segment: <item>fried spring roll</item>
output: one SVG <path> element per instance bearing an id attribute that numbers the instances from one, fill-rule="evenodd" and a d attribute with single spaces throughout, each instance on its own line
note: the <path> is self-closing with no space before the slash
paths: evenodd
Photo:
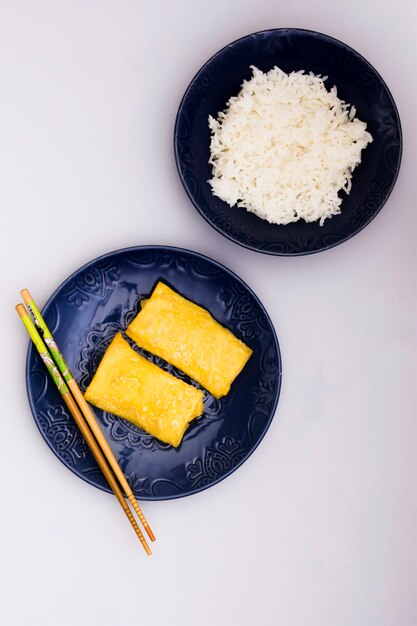
<path id="1" fill-rule="evenodd" d="M 189 385 L 166 372 L 134 351 L 119 332 L 109 346 L 85 394 L 86 400 L 98 407 L 128 420 L 157 438 L 175 447 L 179 445 L 190 422 L 203 413 L 203 392 Z"/>
<path id="2" fill-rule="evenodd" d="M 241 371 L 252 354 L 252 350 L 214 319 L 207 310 L 183 297 L 160 281 L 139 313 L 126 330 L 126 334 L 140 346 L 162 358 L 179 369 L 198 382 L 218 399 L 227 394 L 233 381 Z"/>

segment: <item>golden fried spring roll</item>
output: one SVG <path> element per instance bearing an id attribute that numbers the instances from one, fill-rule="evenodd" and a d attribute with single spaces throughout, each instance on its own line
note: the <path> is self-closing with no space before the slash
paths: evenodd
<path id="1" fill-rule="evenodd" d="M 233 381 L 243 368 L 252 353 L 251 349 L 215 320 L 208 311 L 183 297 L 160 281 L 139 313 L 126 330 L 126 334 L 144 349 L 157 355 L 184 372 L 199 383 L 217 398 L 227 394 Z"/>
<path id="2" fill-rule="evenodd" d="M 162 441 L 177 447 L 180 443 L 187 427 L 192 420 L 203 413 L 203 392 L 187 384 L 161 369 L 134 351 L 119 332 L 115 337 L 106 351 L 100 364 L 85 394 L 86 400 L 98 407 L 128 420 Z"/>

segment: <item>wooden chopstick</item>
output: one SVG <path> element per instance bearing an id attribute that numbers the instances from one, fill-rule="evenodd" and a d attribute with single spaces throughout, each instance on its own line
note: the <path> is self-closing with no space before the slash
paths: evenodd
<path id="1" fill-rule="evenodd" d="M 35 325 L 38 329 L 48 347 L 53 358 L 67 384 L 98 443 L 102 451 L 126 495 L 132 505 L 145 529 L 151 541 L 155 541 L 155 536 L 146 519 L 133 493 L 131 488 L 120 467 L 90 407 L 86 401 L 79 387 L 43 318 L 30 293 L 27 289 L 23 289 L 20 293 L 33 319 Z"/>
<path id="2" fill-rule="evenodd" d="M 110 469 L 104 456 L 69 390 L 69 389 L 54 363 L 46 346 L 31 319 L 23 304 L 17 304 L 16 309 L 23 322 L 47 369 L 58 389 L 64 401 L 75 421 L 80 431 L 116 497 L 121 505 L 133 528 L 148 555 L 150 555 L 151 551 L 148 544 L 137 523 Z"/>

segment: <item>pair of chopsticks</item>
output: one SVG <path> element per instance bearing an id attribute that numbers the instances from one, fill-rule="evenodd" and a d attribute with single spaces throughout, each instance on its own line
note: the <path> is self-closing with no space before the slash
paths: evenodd
<path id="1" fill-rule="evenodd" d="M 82 393 L 42 316 L 28 290 L 24 289 L 20 292 L 27 308 L 22 304 L 17 304 L 16 309 L 60 394 L 111 488 L 129 520 L 145 550 L 147 554 L 151 555 L 151 550 L 134 517 L 121 489 L 122 488 L 151 540 L 155 542 L 155 537 L 110 447 L 107 442 L 93 413 Z"/>

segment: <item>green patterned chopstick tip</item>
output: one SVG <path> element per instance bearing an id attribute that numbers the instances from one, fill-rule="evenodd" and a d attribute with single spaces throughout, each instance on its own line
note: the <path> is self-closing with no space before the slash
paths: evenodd
<path id="1" fill-rule="evenodd" d="M 29 315 L 22 304 L 18 304 L 16 309 L 20 317 L 42 360 L 57 387 L 61 395 L 70 392 L 58 370 L 44 342 Z"/>
<path id="2" fill-rule="evenodd" d="M 30 293 L 27 289 L 24 289 L 20 292 L 38 330 L 38 331 L 42 336 L 52 357 L 59 369 L 66 382 L 70 381 L 73 377 L 71 372 L 54 339 L 39 310 Z"/>

